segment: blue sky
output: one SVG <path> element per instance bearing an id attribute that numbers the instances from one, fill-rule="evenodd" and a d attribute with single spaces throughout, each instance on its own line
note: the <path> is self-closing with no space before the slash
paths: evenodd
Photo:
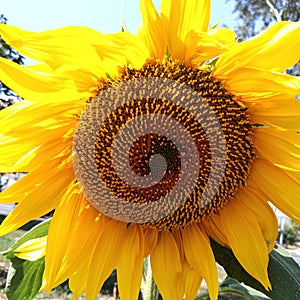
<path id="1" fill-rule="evenodd" d="M 130 32 L 135 33 L 140 21 L 139 0 L 42 0 L 15 0 L 11 1 L 7 0 L 0 0 L 0 14 L 4 14 L 8 19 L 8 23 L 31 31 L 39 31 L 71 25 L 85 26 L 93 28 L 104 33 L 112 33 L 120 30 L 120 12 L 122 12 L 127 27 Z M 211 26 L 220 20 L 226 18 L 230 18 L 225 22 L 229 25 L 233 23 L 232 11 L 234 1 L 225 4 L 226 0 L 212 0 Z M 154 0 L 155 5 L 159 7 L 160 0 Z"/>

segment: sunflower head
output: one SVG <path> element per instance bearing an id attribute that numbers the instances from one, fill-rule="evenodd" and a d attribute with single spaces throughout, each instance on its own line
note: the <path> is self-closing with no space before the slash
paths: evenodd
<path id="1" fill-rule="evenodd" d="M 224 87 L 221 82 L 213 77 L 209 69 L 193 68 L 177 60 L 166 59 L 162 61 L 156 60 L 149 60 L 139 69 L 128 67 L 121 69 L 118 76 L 108 79 L 106 84 L 99 89 L 95 98 L 91 99 L 79 121 L 74 140 L 73 147 L 75 173 L 87 198 L 101 212 L 124 222 L 133 223 L 141 223 L 146 226 L 153 226 L 159 230 L 173 230 L 183 228 L 190 223 L 198 221 L 216 212 L 232 198 L 239 187 L 246 181 L 251 161 L 254 156 L 252 141 L 252 125 L 244 107 L 237 103 L 237 98 Z"/>
<path id="2" fill-rule="evenodd" d="M 282 72 L 299 61 L 300 23 L 279 22 L 253 39 L 236 44 L 234 32 L 226 28 L 208 28 L 210 1 L 162 0 L 160 13 L 156 10 L 151 0 L 141 0 L 142 25 L 137 35 L 126 32 L 105 35 L 85 27 L 69 27 L 37 33 L 29 32 L 12 26 L 0 25 L 1 37 L 22 54 L 42 63 L 34 66 L 21 66 L 0 57 L 0 75 L 3 82 L 26 99 L 1 111 L 0 172 L 29 172 L 21 180 L 0 195 L 0 202 L 19 204 L 0 226 L 0 233 L 5 234 L 50 211 L 55 210 L 46 239 L 42 238 L 42 250 L 37 246 L 39 239 L 18 249 L 22 258 L 28 257 L 28 249 L 45 256 L 44 289 L 49 290 L 68 279 L 75 298 L 85 292 L 88 300 L 95 299 L 103 283 L 116 266 L 121 300 L 137 299 L 140 287 L 144 258 L 149 256 L 154 279 L 165 300 L 193 299 L 202 280 L 206 280 L 211 300 L 218 297 L 218 277 L 209 237 L 229 248 L 246 271 L 261 283 L 265 289 L 271 288 L 267 270 L 269 256 L 277 236 L 277 220 L 268 203 L 270 201 L 296 221 L 300 222 L 299 131 L 299 110 L 300 79 Z"/>

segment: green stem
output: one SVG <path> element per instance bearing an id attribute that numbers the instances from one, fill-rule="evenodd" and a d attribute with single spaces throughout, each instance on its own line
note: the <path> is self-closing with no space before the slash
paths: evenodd
<path id="1" fill-rule="evenodd" d="M 144 266 L 144 268 L 148 269 L 146 271 L 146 276 L 143 291 L 143 296 L 145 300 L 157 300 L 158 298 L 158 290 L 153 277 L 152 275 L 152 271 L 149 256 L 147 259 L 147 262 Z"/>

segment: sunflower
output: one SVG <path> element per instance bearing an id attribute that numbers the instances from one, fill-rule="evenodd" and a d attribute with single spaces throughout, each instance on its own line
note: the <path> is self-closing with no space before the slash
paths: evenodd
<path id="1" fill-rule="evenodd" d="M 36 251 L 41 255 L 45 254 L 44 289 L 48 291 L 68 279 L 75 298 L 85 292 L 88 300 L 95 298 L 107 277 L 116 268 L 121 299 L 136 300 L 140 288 L 144 258 L 149 257 L 154 279 L 164 300 L 194 299 L 202 279 L 206 281 L 211 299 L 218 299 L 218 279 L 216 265 L 209 238 L 229 247 L 246 271 L 267 289 L 271 289 L 267 270 L 269 253 L 273 248 L 277 235 L 277 221 L 269 201 L 297 222 L 300 223 L 300 178 L 299 174 L 300 140 L 299 130 L 300 112 L 299 102 L 300 80 L 283 72 L 299 61 L 300 23 L 280 22 L 248 41 L 236 43 L 233 31 L 218 26 L 208 29 L 210 1 L 183 0 L 179 1 L 162 0 L 160 14 L 150 0 L 140 0 L 142 24 L 136 36 L 127 32 L 106 35 L 84 27 L 68 27 L 36 33 L 1 24 L 1 37 L 20 53 L 42 63 L 30 66 L 21 66 L 1 58 L 1 80 L 26 100 L 1 110 L 0 172 L 29 172 L 24 177 L 0 195 L 1 203 L 19 203 L 0 226 L 1 235 L 11 232 L 29 221 L 55 210 L 47 236 L 46 251 Z"/>

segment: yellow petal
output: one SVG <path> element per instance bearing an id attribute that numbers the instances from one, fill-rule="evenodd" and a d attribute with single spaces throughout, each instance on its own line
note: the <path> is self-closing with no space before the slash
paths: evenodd
<path id="1" fill-rule="evenodd" d="M 73 294 L 71 300 L 75 300 L 79 298 L 86 289 L 87 282 L 88 276 L 88 272 L 90 264 L 90 262 L 84 264 L 82 268 L 72 275 L 69 279 L 69 287 Z"/>
<path id="2" fill-rule="evenodd" d="M 297 170 L 300 170 L 300 166 L 299 162 L 300 156 L 300 134 L 294 132 L 295 139 L 299 139 L 297 143 L 284 139 L 284 133 L 281 133 L 277 130 L 272 129 L 268 128 L 256 128 L 254 138 L 254 143 L 258 157 L 263 158 L 268 160 L 274 164 L 279 165 Z"/>
<path id="3" fill-rule="evenodd" d="M 22 44 L 20 43 L 22 42 L 18 42 L 22 37 L 24 38 L 31 37 L 29 36 L 36 34 L 33 32 L 27 31 L 14 26 L 7 25 L 5 24 L 1 24 L 0 28 L 1 38 L 7 42 L 5 43 L 9 43 L 14 47 L 19 51 L 20 50 L 19 48 L 17 49 L 18 45 Z M 15 41 L 14 43 L 11 41 Z"/>
<path id="4" fill-rule="evenodd" d="M 286 98 L 280 99 L 269 98 L 271 99 L 253 102 L 250 107 L 247 111 L 251 117 L 253 123 L 266 125 L 272 129 L 284 130 L 284 131 L 288 130 L 293 132 L 297 132 L 299 128 L 298 124 L 300 120 L 300 101 L 293 98 L 291 99 Z M 284 95 L 281 96 L 284 97 Z"/>
<path id="5" fill-rule="evenodd" d="M 207 32 L 191 30 L 185 37 L 185 61 L 197 66 L 203 61 L 208 60 L 217 56 L 227 50 L 235 44 L 235 33 L 231 30 L 227 28 L 214 28 Z"/>
<path id="6" fill-rule="evenodd" d="M 51 211 L 57 206 L 67 189 L 74 179 L 72 164 L 67 165 L 62 168 L 59 167 L 59 159 L 48 162 L 35 171 L 31 172 L 22 178 L 9 188 L 0 194 L 0 203 L 9 203 L 20 202 L 9 215 L 4 220 L 0 227 L 0 235 L 6 234 L 20 227 L 30 221 L 40 217 Z M 39 184 L 36 184 L 37 177 L 39 180 Z"/>
<path id="7" fill-rule="evenodd" d="M 150 257 L 152 270 L 154 279 L 161 294 L 164 299 L 181 300 L 183 296 L 182 279 L 182 268 L 179 250 L 175 240 L 171 233 L 164 231 L 159 232 L 158 240 L 155 248 L 152 252 Z"/>
<path id="8" fill-rule="evenodd" d="M 29 172 L 33 171 L 38 168 L 44 164 L 45 160 L 49 160 L 55 157 L 61 157 L 63 161 L 63 158 L 72 151 L 72 147 L 71 140 L 61 140 L 60 144 L 57 140 L 47 142 L 43 145 L 34 147 L 29 143 L 24 144 L 23 149 L 17 148 L 15 144 L 20 142 L 21 145 L 22 138 L 11 140 L 3 146 L 0 150 L 0 155 L 4 152 L 6 160 L 0 160 L 0 168 L 1 172 L 5 172 L 9 173 L 14 172 Z M 61 132 L 62 135 L 66 132 L 62 130 L 56 130 L 56 134 L 57 133 Z"/>
<path id="9" fill-rule="evenodd" d="M 112 220 L 106 227 L 99 239 L 94 250 L 89 271 L 89 272 L 86 290 L 86 300 L 94 300 L 99 292 L 104 282 L 112 272 L 114 268 L 117 264 L 119 259 L 120 249 L 122 249 L 124 240 L 123 238 L 126 234 L 126 223 L 119 222 Z"/>
<path id="10" fill-rule="evenodd" d="M 68 64 L 65 64 L 57 69 L 56 68 L 56 72 L 61 73 L 73 79 L 77 89 L 80 94 L 80 98 L 87 98 L 92 97 L 96 95 L 98 90 L 97 90 L 99 82 L 99 78 L 92 76 L 90 72 L 77 66 L 72 65 Z M 104 70 L 102 76 L 105 77 Z"/>
<path id="11" fill-rule="evenodd" d="M 0 75 L 1 81 L 14 91 L 20 96 L 26 99 L 50 101 L 54 99 L 63 101 L 64 100 L 70 100 L 79 99 L 80 96 L 74 83 L 71 79 L 58 74 L 54 72 L 41 75 L 32 71 L 28 68 L 19 65 L 11 61 L 1 58 L 0 59 Z"/>
<path id="12" fill-rule="evenodd" d="M 259 107 L 264 107 L 266 100 L 270 100 L 280 102 L 290 99 L 294 101 L 296 97 L 300 92 L 300 79 L 294 76 L 288 75 L 289 74 L 273 73 L 267 71 L 250 68 L 240 68 L 229 74 L 226 78 L 226 88 L 233 93 L 242 97 L 240 100 L 247 106 L 257 105 Z M 221 79 L 219 75 L 217 77 Z"/>
<path id="13" fill-rule="evenodd" d="M 152 228 L 144 228 L 144 232 L 143 232 L 145 244 L 144 247 L 144 257 L 146 257 L 155 249 L 158 237 L 158 232 L 156 229 Z"/>
<path id="14" fill-rule="evenodd" d="M 268 248 L 256 217 L 244 204 L 236 199 L 236 201 L 232 201 L 220 211 L 220 213 L 222 228 L 227 237 L 230 246 L 235 256 L 244 268 L 250 275 L 258 280 L 266 289 L 270 289 L 271 285 L 268 278 L 268 274 L 267 270 L 269 258 L 268 257 Z"/>
<path id="15" fill-rule="evenodd" d="M 118 289 L 119 287 L 120 298 L 123 300 L 128 300 L 137 299 L 140 289 L 142 276 L 144 256 L 144 238 L 142 230 L 140 226 L 135 224 L 131 224 L 121 237 L 120 245 L 121 245 L 119 257 L 119 261 L 117 265 Z"/>
<path id="16" fill-rule="evenodd" d="M 120 32 L 120 33 L 104 35 L 102 39 L 97 40 L 93 41 L 93 45 L 95 48 L 101 60 L 101 66 L 103 70 L 107 73 L 112 74 L 117 74 L 117 66 L 124 66 L 129 64 L 136 68 L 140 68 L 146 61 L 150 56 L 149 50 L 141 39 L 138 38 L 134 35 L 127 32 Z"/>
<path id="17" fill-rule="evenodd" d="M 140 0 L 140 7 L 142 16 L 143 24 L 138 33 L 138 36 L 144 41 L 148 48 L 150 52 L 150 56 L 161 59 L 165 56 L 167 48 L 167 38 L 164 31 L 162 33 L 162 22 L 151 0 Z"/>
<path id="18" fill-rule="evenodd" d="M 185 47 L 184 42 L 187 34 L 192 30 L 207 31 L 210 15 L 210 0 L 197 1 L 199 0 L 180 0 L 176 1 L 168 0 L 162 0 L 161 9 L 161 16 L 163 24 L 163 31 L 167 33 L 168 41 L 168 47 L 173 58 L 176 59 L 180 59 L 184 61 L 185 56 L 184 51 Z"/>
<path id="19" fill-rule="evenodd" d="M 0 120 L 5 127 L 2 132 L 11 136 L 18 136 L 22 129 L 16 127 L 24 125 L 34 127 L 32 128 L 38 127 L 38 125 L 44 124 L 45 119 L 50 119 L 46 121 L 49 128 L 54 128 L 55 124 L 57 128 L 62 126 L 58 122 L 67 122 L 70 118 L 74 119 L 74 117 L 80 113 L 84 106 L 84 102 L 80 100 L 72 99 L 72 101 L 60 102 L 62 101 L 49 101 L 45 102 L 41 101 L 28 101 L 24 100 L 6 108 L 0 111 Z M 9 124 L 10 119 L 15 117 L 13 124 Z M 58 121 L 54 118 L 58 116 L 62 118 Z"/>
<path id="20" fill-rule="evenodd" d="M 172 235 L 177 244 L 177 247 L 179 251 L 181 261 L 181 265 L 183 266 L 185 259 L 184 249 L 183 245 L 182 234 L 181 230 L 177 230 L 173 232 L 172 231 Z"/>
<path id="21" fill-rule="evenodd" d="M 210 299 L 214 300 L 218 299 L 218 277 L 216 265 L 214 256 L 207 236 L 203 232 L 195 223 L 186 227 L 182 232 L 183 238 L 184 250 L 186 258 L 189 263 L 205 280 L 208 287 Z"/>
<path id="22" fill-rule="evenodd" d="M 229 244 L 226 235 L 225 236 L 221 229 L 222 227 L 220 217 L 218 214 L 213 214 L 208 218 L 202 221 L 202 223 L 201 223 L 206 233 L 213 239 L 220 244 L 224 246 L 228 246 Z"/>
<path id="23" fill-rule="evenodd" d="M 190 266 L 186 260 L 183 265 L 184 281 L 185 300 L 194 300 L 197 293 L 200 287 L 202 280 L 202 278 L 199 273 L 195 271 L 195 269 Z"/>
<path id="24" fill-rule="evenodd" d="M 284 88 L 282 85 L 282 94 L 278 93 L 276 96 L 273 92 L 264 95 L 259 93 L 255 94 L 254 92 L 252 99 L 251 99 L 250 95 L 239 99 L 248 109 L 247 111 L 251 117 L 251 120 L 253 120 L 253 123 L 268 125 L 268 123 L 276 125 L 276 121 L 280 121 L 278 124 L 282 123 L 280 120 L 281 117 L 295 117 L 299 116 L 299 111 L 300 103 L 294 96 L 290 97 L 285 95 Z M 262 97 L 259 99 L 260 94 Z M 274 118 L 274 122 L 271 120 Z"/>
<path id="25" fill-rule="evenodd" d="M 1 149 L 0 153 L 8 153 L 3 151 L 5 150 L 10 151 L 9 154 L 6 154 L 7 160 L 7 164 L 2 164 L 1 162 L 0 169 L 4 172 L 31 172 L 35 170 L 40 167 L 43 167 L 45 160 L 50 160 L 55 157 L 58 158 L 59 156 L 63 162 L 65 157 L 71 153 L 72 149 L 71 139 L 66 140 L 61 140 L 61 144 L 57 141 L 50 141 L 39 147 L 34 148 L 30 145 L 24 145 L 24 152 L 16 150 L 15 144 L 10 145 L 5 145 L 3 150 Z M 66 131 L 60 130 L 63 136 Z M 58 130 L 55 132 L 59 132 Z"/>
<path id="26" fill-rule="evenodd" d="M 254 115 L 256 116 L 251 118 L 254 123 L 258 124 L 262 124 L 267 126 L 271 129 L 276 129 L 285 131 L 286 130 L 292 130 L 296 133 L 299 129 L 298 125 L 300 120 L 300 115 L 294 116 L 284 115 L 286 116 L 268 116 L 261 114 L 256 114 Z M 298 109 L 298 105 L 300 108 L 300 102 L 295 108 L 294 114 L 296 114 Z"/>
<path id="27" fill-rule="evenodd" d="M 273 73 L 268 71 L 251 68 L 240 68 L 233 71 L 225 77 L 224 74 L 213 74 L 219 79 L 225 79 L 227 89 L 237 95 L 242 96 L 241 101 L 250 106 L 257 101 L 263 102 L 260 106 L 264 105 L 264 99 L 278 100 L 278 102 L 284 99 L 294 99 L 300 92 L 300 79 L 294 76 L 288 75 L 289 74 Z"/>
<path id="28" fill-rule="evenodd" d="M 179 230 L 172 232 L 172 234 L 177 244 L 178 249 L 180 254 L 181 263 L 183 270 L 182 275 L 183 289 L 185 296 L 184 300 L 185 299 L 194 299 L 196 294 L 199 289 L 202 279 L 202 278 L 198 272 L 193 268 L 187 260 L 185 256 L 185 253 L 183 241 L 183 231 L 186 229 L 181 229 L 183 230 Z"/>
<path id="29" fill-rule="evenodd" d="M 259 35 L 247 41 L 239 43 L 229 51 L 221 55 L 215 66 L 216 68 L 214 74 L 219 76 L 226 76 L 234 71 L 234 70 L 245 67 L 252 67 L 271 71 L 280 72 L 284 71 L 298 62 L 300 57 L 299 52 L 294 50 L 300 48 L 300 22 L 289 22 L 285 21 L 276 23 L 268 29 Z"/>
<path id="30" fill-rule="evenodd" d="M 55 278 L 52 282 L 47 277 L 46 280 L 48 285 L 46 288 L 49 290 L 63 282 L 73 275 L 77 271 L 84 267 L 92 258 L 98 240 L 108 224 L 111 220 L 107 217 L 103 216 L 93 207 L 86 201 L 83 201 L 81 205 L 79 216 L 75 225 L 74 232 L 68 246 L 65 250 L 64 258 L 62 262 L 61 267 Z"/>
<path id="31" fill-rule="evenodd" d="M 77 66 L 69 64 L 64 64 L 55 70 L 56 74 L 60 74 L 73 80 L 76 87 L 79 93 L 81 98 L 88 98 L 97 94 L 97 86 L 99 82 L 99 78 L 92 76 L 90 72 Z M 45 64 L 36 64 L 32 65 L 26 66 L 27 69 L 32 71 L 41 75 L 46 74 L 53 72 L 53 69 L 49 65 Z M 103 71 L 103 76 L 106 76 Z"/>
<path id="32" fill-rule="evenodd" d="M 26 168 L 34 158 L 36 156 L 35 151 L 39 148 L 36 146 L 34 146 L 30 143 L 25 144 L 21 147 L 16 145 L 18 143 L 17 139 L 8 137 L 3 135 L 0 135 L 1 146 L 0 151 L 0 171 L 9 173 L 10 172 L 25 172 L 33 169 Z"/>
<path id="33" fill-rule="evenodd" d="M 47 236 L 43 236 L 43 237 L 31 239 L 32 240 L 27 241 L 14 250 L 14 255 L 16 256 L 21 259 L 22 259 L 30 261 L 35 261 L 45 256 L 46 252 Z"/>
<path id="34" fill-rule="evenodd" d="M 5 109 L 0 112 L 0 126 L 2 129 L 0 136 L 0 170 L 3 172 L 13 172 L 22 171 L 27 172 L 33 170 L 34 166 L 38 166 L 55 156 L 60 155 L 64 155 L 71 152 L 73 132 L 76 126 L 77 119 L 75 115 L 80 113 L 82 106 L 82 102 L 76 101 L 61 103 L 55 103 L 51 102 L 43 103 L 35 103 L 28 101 L 22 101 Z M 47 129 L 47 135 L 44 134 Z M 24 131 L 24 128 L 29 129 Z"/>
<path id="35" fill-rule="evenodd" d="M 259 186 L 261 190 L 265 195 L 274 205 L 291 218 L 300 224 L 300 208 L 299 204 L 300 184 L 300 180 L 290 175 L 282 169 L 273 165 L 267 161 L 262 159 L 256 159 L 252 166 L 252 171 L 251 175 L 247 181 L 247 184 L 253 188 L 257 188 Z"/>
<path id="36" fill-rule="evenodd" d="M 64 256 L 70 242 L 74 235 L 74 229 L 78 218 L 80 206 L 82 205 L 82 201 L 83 196 L 81 191 L 77 184 L 72 184 L 68 190 L 59 204 L 56 208 L 50 224 L 48 235 L 47 254 L 45 264 L 44 278 L 46 278 L 47 282 L 50 283 L 54 281 L 61 267 Z"/>
<path id="37" fill-rule="evenodd" d="M 93 29 L 76 26 L 72 26 L 40 32 L 29 32 L 13 26 L 4 25 L 0 25 L 0 33 L 4 40 L 22 54 L 33 59 L 46 63 L 54 69 L 58 68 L 65 64 L 69 64 L 77 66 L 89 72 L 96 77 L 100 77 L 104 74 L 101 68 L 101 61 L 94 48 L 91 44 L 94 40 L 99 40 L 103 38 L 103 35 Z"/>
<path id="38" fill-rule="evenodd" d="M 238 192 L 235 197 L 236 201 L 242 202 L 256 217 L 259 223 L 261 230 L 266 242 L 268 242 L 269 251 L 271 251 L 277 238 L 278 234 L 278 222 L 276 216 L 274 212 L 267 202 L 267 198 L 263 199 L 261 194 L 260 194 L 254 189 L 247 186 L 242 188 Z"/>

